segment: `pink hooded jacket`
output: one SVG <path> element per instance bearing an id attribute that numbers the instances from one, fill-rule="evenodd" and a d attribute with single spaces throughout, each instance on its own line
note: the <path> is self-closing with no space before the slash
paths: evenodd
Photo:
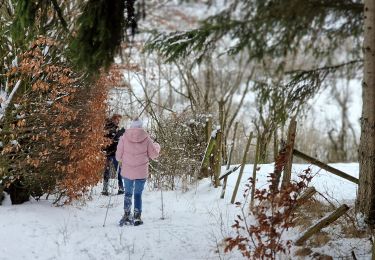
<path id="1" fill-rule="evenodd" d="M 121 136 L 119 142 L 117 146 L 116 156 L 116 160 L 120 161 L 122 162 L 121 173 L 122 176 L 128 179 L 134 180 L 135 179 L 143 179 L 148 177 L 148 169 L 149 159 L 156 159 L 159 155 L 160 149 L 160 145 L 152 140 L 147 132 L 142 128 L 130 128 Z"/>

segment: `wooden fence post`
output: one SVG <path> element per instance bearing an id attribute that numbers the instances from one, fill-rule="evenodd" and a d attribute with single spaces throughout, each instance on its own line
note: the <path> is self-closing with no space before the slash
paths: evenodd
<path id="1" fill-rule="evenodd" d="M 258 162 L 260 150 L 260 138 L 258 135 L 257 140 L 256 149 L 254 162 L 253 166 L 253 170 L 252 179 L 253 179 L 251 193 L 250 205 L 250 209 L 252 209 L 254 204 L 254 200 L 256 184 L 256 174 Z"/>
<path id="2" fill-rule="evenodd" d="M 211 117 L 210 117 L 206 119 L 206 123 L 205 127 L 206 139 L 208 143 L 211 137 L 212 129 L 212 121 Z"/>
<path id="3" fill-rule="evenodd" d="M 214 182 L 214 186 L 216 189 L 219 185 L 220 187 L 220 182 L 219 178 L 221 173 L 222 151 L 222 133 L 220 129 L 218 129 L 216 135 L 216 144 L 214 148 L 214 155 L 213 166 Z"/>
<path id="4" fill-rule="evenodd" d="M 207 147 L 209 147 L 211 142 L 213 141 L 212 134 L 212 121 L 211 117 L 208 117 L 206 120 L 205 130 L 207 145 Z M 197 178 L 202 178 L 211 176 L 212 175 L 209 170 L 208 167 L 208 161 L 206 161 L 206 163 L 204 166 L 202 163 L 199 173 L 201 175 Z M 210 158 L 206 158 L 206 153 L 205 155 L 204 159 L 202 162 L 205 160 L 208 160 Z M 209 154 L 211 153 L 212 149 L 209 152 Z M 214 144 L 211 144 L 212 148 Z M 209 148 L 205 148 L 207 153 L 207 149 Z"/>
<path id="5" fill-rule="evenodd" d="M 253 135 L 253 132 L 250 132 L 250 134 L 246 144 L 245 150 L 243 155 L 242 162 L 239 174 L 237 178 L 237 179 L 234 190 L 233 191 L 231 199 L 231 200 L 232 205 L 235 201 L 236 196 L 238 191 L 239 186 L 243 173 L 246 162 L 247 156 L 249 150 Z"/>
<path id="6" fill-rule="evenodd" d="M 341 216 L 345 214 L 349 209 L 349 207 L 345 204 L 344 204 L 338 208 L 328 216 L 321 219 L 319 222 L 307 229 L 307 231 L 303 233 L 303 235 L 295 241 L 295 245 L 300 246 L 308 239 L 323 228 L 334 222 L 336 220 Z"/>
<path id="7" fill-rule="evenodd" d="M 277 158 L 279 153 L 278 138 L 278 130 L 276 127 L 273 134 L 273 152 L 274 160 L 275 162 Z"/>
<path id="8" fill-rule="evenodd" d="M 297 206 L 302 205 L 304 203 L 316 193 L 316 191 L 315 187 L 312 186 L 305 189 L 305 190 L 297 200 L 296 203 Z"/>
<path id="9" fill-rule="evenodd" d="M 232 145 L 230 149 L 229 156 L 226 169 L 227 171 L 230 167 L 232 158 L 232 155 L 234 148 L 235 141 L 236 135 L 238 124 L 238 122 L 236 122 L 234 128 L 234 132 L 232 141 Z M 220 198 L 222 199 L 224 198 L 226 189 L 227 181 L 228 176 L 225 176 L 224 179 L 223 183 L 222 192 Z"/>
<path id="10" fill-rule="evenodd" d="M 275 160 L 274 169 L 274 179 L 272 180 L 272 184 L 270 185 L 270 189 L 272 192 L 280 190 L 279 189 L 279 187 L 281 175 L 284 169 L 286 161 L 286 145 L 284 141 L 282 141 L 280 146 L 280 150 L 278 153 L 278 155 Z"/>
<path id="11" fill-rule="evenodd" d="M 282 182 L 282 188 L 286 186 L 290 183 L 291 178 L 291 174 L 293 158 L 293 152 L 295 139 L 296 133 L 296 116 L 295 116 L 291 118 L 290 124 L 288 129 L 288 133 L 286 147 L 286 162 L 284 167 L 284 171 Z"/>
<path id="12" fill-rule="evenodd" d="M 316 191 L 315 187 L 311 186 L 311 187 L 306 188 L 304 192 L 300 195 L 295 204 L 291 209 L 291 211 L 295 211 L 297 208 L 301 206 L 311 198 L 316 192 Z"/>
<path id="13" fill-rule="evenodd" d="M 199 178 L 202 177 L 208 177 L 209 175 L 208 166 L 212 152 L 216 144 L 216 136 L 217 132 L 212 132 L 212 133 L 208 142 L 203 159 L 202 158 L 200 169 L 200 174 Z"/>

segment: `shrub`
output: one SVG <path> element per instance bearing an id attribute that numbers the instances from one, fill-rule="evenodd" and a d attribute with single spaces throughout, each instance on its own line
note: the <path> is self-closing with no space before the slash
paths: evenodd
<path id="1" fill-rule="evenodd" d="M 0 183 L 9 188 L 15 182 L 21 181 L 29 194 L 37 198 L 44 194 L 56 194 L 55 203 L 67 203 L 82 196 L 89 188 L 100 180 L 105 160 L 102 149 L 108 142 L 105 137 L 105 125 L 107 89 L 112 86 L 121 78 L 119 73 L 114 70 L 107 77 L 102 76 L 89 87 L 84 75 L 75 73 L 59 54 L 59 44 L 47 38 L 41 37 L 34 41 L 30 48 L 20 56 L 18 66 L 9 71 L 10 85 L 14 86 L 17 81 L 21 81 L 22 85 L 7 112 L 0 135 L 3 141 L 2 156 L 0 163 Z"/>
<path id="2" fill-rule="evenodd" d="M 162 154 L 158 161 L 158 173 L 154 172 L 151 176 L 151 180 L 158 186 L 160 181 L 169 189 L 174 189 L 177 181 L 182 181 L 183 189 L 187 189 L 187 184 L 192 182 L 197 179 L 197 175 L 200 168 L 201 161 L 207 144 L 205 130 L 205 126 L 206 120 L 205 116 L 195 116 L 185 113 L 173 114 L 161 119 L 154 130 L 154 134 L 156 137 L 162 148 Z"/>
<path id="3" fill-rule="evenodd" d="M 235 223 L 232 227 L 235 231 L 237 235 L 233 237 L 226 238 L 226 242 L 225 253 L 236 248 L 241 251 L 242 255 L 250 259 L 276 259 L 277 253 L 288 253 L 291 246 L 291 240 L 284 240 L 282 234 L 294 225 L 294 216 L 297 205 L 297 198 L 306 187 L 311 180 L 311 171 L 308 167 L 300 177 L 299 182 L 292 182 L 281 190 L 272 188 L 276 175 L 275 173 L 269 173 L 269 187 L 255 190 L 255 207 L 246 211 L 245 204 L 238 202 L 235 204 L 241 209 L 241 214 L 237 215 Z M 253 181 L 250 177 L 243 196 L 247 198 Z"/>

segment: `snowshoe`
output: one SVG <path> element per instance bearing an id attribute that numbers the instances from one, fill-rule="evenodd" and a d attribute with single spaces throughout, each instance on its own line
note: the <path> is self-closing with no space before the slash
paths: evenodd
<path id="1" fill-rule="evenodd" d="M 134 224 L 133 223 L 133 221 L 130 217 L 130 213 L 125 213 L 119 222 L 119 226 L 130 225 Z"/>
<path id="2" fill-rule="evenodd" d="M 143 221 L 141 219 L 141 213 L 135 213 L 134 215 L 134 219 L 133 223 L 134 221 L 134 226 L 142 225 L 143 223 Z"/>

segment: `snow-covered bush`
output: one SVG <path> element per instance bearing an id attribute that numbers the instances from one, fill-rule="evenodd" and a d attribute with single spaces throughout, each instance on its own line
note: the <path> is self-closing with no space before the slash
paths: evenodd
<path id="1" fill-rule="evenodd" d="M 186 184 L 191 183 L 198 178 L 201 161 L 207 144 L 205 128 L 206 116 L 194 116 L 188 113 L 182 113 L 180 114 L 173 114 L 160 119 L 154 132 L 155 137 L 160 144 L 162 149 L 162 153 L 157 163 L 154 167 L 158 171 L 152 171 L 151 178 L 157 188 L 161 181 L 165 187 L 169 189 L 175 189 L 177 185 L 181 184 L 183 189 L 187 188 Z"/>

